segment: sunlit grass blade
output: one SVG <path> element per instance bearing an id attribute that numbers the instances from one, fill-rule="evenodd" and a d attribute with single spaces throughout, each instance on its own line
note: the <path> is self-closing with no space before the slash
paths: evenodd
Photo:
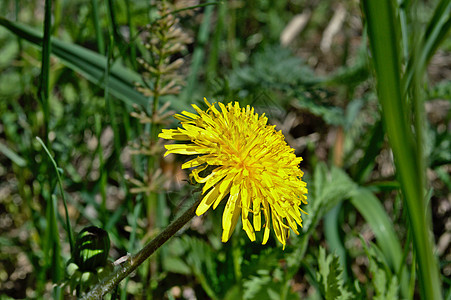
<path id="1" fill-rule="evenodd" d="M 377 82 L 377 90 L 387 133 L 394 157 L 409 218 L 419 270 L 418 275 L 420 286 L 420 292 L 423 299 L 442 299 L 441 287 L 437 263 L 432 250 L 431 236 L 429 234 L 430 225 L 426 219 L 427 206 L 423 198 L 425 194 L 423 178 L 424 171 L 421 167 L 421 158 L 418 154 L 417 143 L 423 143 L 415 140 L 407 118 L 411 111 L 407 106 L 405 88 L 402 84 L 401 75 L 401 55 L 399 45 L 399 24 L 396 19 L 395 2 L 386 0 L 382 1 L 367 0 L 362 2 L 367 23 L 368 33 Z"/>
<path id="2" fill-rule="evenodd" d="M 7 157 L 17 165 L 20 167 L 24 167 L 27 165 L 27 161 L 19 155 L 14 151 L 7 146 L 0 142 L 0 153 L 1 153 Z"/>
<path id="3" fill-rule="evenodd" d="M 65 42 L 52 38 L 51 43 L 51 51 L 56 56 L 68 67 L 77 72 L 93 83 L 105 88 L 105 70 L 107 63 L 107 58 L 103 55 L 92 51 L 81 46 Z M 138 104 L 144 106 L 148 103 L 147 98 L 137 91 L 134 86 L 134 82 L 142 82 L 141 78 L 137 73 L 117 63 L 111 66 L 108 82 L 108 86 L 112 95 L 129 104 Z M 20 37 L 38 46 L 42 45 L 42 34 L 35 30 L 23 24 L 12 22 L 4 18 L 0 18 L 0 24 L 8 29 Z"/>

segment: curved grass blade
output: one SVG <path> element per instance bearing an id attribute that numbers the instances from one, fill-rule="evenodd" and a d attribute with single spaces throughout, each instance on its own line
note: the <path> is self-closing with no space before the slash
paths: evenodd
<path id="1" fill-rule="evenodd" d="M 418 60 L 409 60 L 406 71 L 405 80 L 406 80 L 405 89 L 407 91 L 412 83 L 413 76 L 416 68 L 423 70 L 439 46 L 445 39 L 449 33 L 451 28 L 451 0 L 441 0 L 438 4 L 430 21 L 426 27 L 420 47 L 420 51 Z"/>
<path id="2" fill-rule="evenodd" d="M 73 251 L 74 247 L 74 241 L 73 232 L 69 218 L 69 215 L 67 206 L 67 202 L 65 196 L 64 189 L 63 191 L 62 181 L 60 176 L 60 172 L 58 167 L 50 152 L 42 140 L 38 137 L 36 137 L 36 138 L 41 145 L 51 161 L 57 175 L 57 180 L 58 184 L 61 194 L 65 211 L 66 229 L 68 236 L 71 252 Z"/>
<path id="3" fill-rule="evenodd" d="M 340 263 L 343 267 L 343 276 L 346 281 L 348 277 L 348 273 L 346 268 L 347 264 L 346 249 L 342 240 L 340 236 L 339 227 L 340 229 L 339 216 L 340 210 L 342 206 L 342 203 L 340 203 L 330 210 L 324 217 L 324 232 L 327 243 L 331 251 L 335 253 L 340 259 Z"/>
<path id="4" fill-rule="evenodd" d="M 148 100 L 133 87 L 136 82 L 142 82 L 141 77 L 135 72 L 117 63 L 111 66 L 107 82 L 105 79 L 105 71 L 107 64 L 107 57 L 75 44 L 64 42 L 52 37 L 51 42 L 51 53 L 61 59 L 63 64 L 80 74 L 93 83 L 105 88 L 107 83 L 110 93 L 114 96 L 128 104 L 137 104 L 143 106 L 147 106 Z M 12 22 L 4 18 L 0 18 L 0 24 L 23 39 L 41 47 L 42 43 L 42 35 L 38 31 L 23 24 Z"/>
<path id="5" fill-rule="evenodd" d="M 408 280 L 407 271 L 404 267 L 404 264 L 401 246 L 390 219 L 377 197 L 372 192 L 365 188 L 359 188 L 350 200 L 354 206 L 369 224 L 375 235 L 377 240 L 377 244 L 384 254 L 387 260 L 388 265 L 398 274 L 403 275 L 400 279 L 401 286 L 400 289 L 405 298 L 408 294 Z"/>

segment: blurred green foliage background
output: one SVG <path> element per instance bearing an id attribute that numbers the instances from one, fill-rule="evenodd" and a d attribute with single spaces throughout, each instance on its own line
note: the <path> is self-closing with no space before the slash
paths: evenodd
<path id="1" fill-rule="evenodd" d="M 211 102 L 239 101 L 241 105 L 252 105 L 258 113 L 265 113 L 303 160 L 301 165 L 309 191 L 302 235 L 292 235 L 284 252 L 272 235 L 267 245 L 250 242 L 243 231 L 238 229 L 226 245 L 220 242 L 222 207 L 195 218 L 107 297 L 126 299 L 440 299 L 451 299 L 451 214 L 450 177 L 451 39 L 451 1 L 327 1 L 306 0 L 202 1 L 190 0 L 168 1 L 113 0 L 37 1 L 2 0 L 0 10 L 0 299 L 80 296 L 101 278 L 77 278 L 69 268 L 74 235 L 91 224 L 107 231 L 111 241 L 110 262 L 136 252 L 200 197 L 199 188 L 189 183 L 187 173 L 179 168 L 185 158 L 171 155 L 163 159 L 163 142 L 156 137 L 160 129 L 178 126 L 171 115 L 195 104 L 202 106 L 204 96 Z"/>

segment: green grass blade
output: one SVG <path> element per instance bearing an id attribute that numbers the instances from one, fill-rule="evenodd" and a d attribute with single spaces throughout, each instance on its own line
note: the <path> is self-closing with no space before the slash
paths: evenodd
<path id="1" fill-rule="evenodd" d="M 66 223 L 66 229 L 68 236 L 71 251 L 71 253 L 74 248 L 74 242 L 73 233 L 69 217 L 67 206 L 67 204 L 64 192 L 62 185 L 62 181 L 60 176 L 60 172 L 58 167 L 55 161 L 47 148 L 42 140 L 38 137 L 36 137 L 36 138 L 41 145 L 51 161 L 57 175 L 57 179 L 59 187 L 63 201 L 64 209 L 65 207 Z"/>
<path id="2" fill-rule="evenodd" d="M 93 21 L 96 38 L 99 53 L 104 54 L 105 54 L 105 44 L 103 35 L 101 30 L 99 12 L 98 4 L 98 0 L 91 0 L 92 12 L 92 19 Z"/>
<path id="3" fill-rule="evenodd" d="M 132 22 L 133 17 L 132 15 L 133 5 L 133 1 L 127 0 L 126 1 L 126 15 L 128 31 L 128 35 L 131 37 L 135 36 L 134 35 L 134 26 Z M 129 45 L 129 55 L 126 55 L 129 57 L 130 63 L 134 68 L 135 70 L 137 67 L 137 60 L 136 62 L 137 56 L 137 49 L 136 45 L 134 41 L 131 41 Z"/>
<path id="4" fill-rule="evenodd" d="M 451 28 L 451 0 L 441 0 L 438 4 L 430 21 L 427 25 L 419 48 L 421 49 L 417 60 L 409 60 L 406 73 L 406 90 L 408 90 L 412 82 L 414 72 L 416 68 L 423 70 L 439 46 L 445 39 L 449 33 Z"/>
<path id="5" fill-rule="evenodd" d="M 105 56 L 75 44 L 64 42 L 57 39 L 53 38 L 51 42 L 51 50 L 54 55 L 61 59 L 62 63 L 73 70 L 77 72 L 93 83 L 105 88 L 105 70 L 107 63 L 107 59 Z M 128 104 L 137 104 L 142 106 L 146 106 L 148 102 L 147 98 L 134 89 L 134 82 L 142 82 L 141 77 L 135 72 L 117 63 L 110 68 L 110 75 L 107 82 L 111 94 L 121 100 Z M 4 18 L 0 18 L 0 25 L 5 27 L 18 36 L 38 46 L 42 45 L 42 35 L 35 30 L 23 24 L 12 22 Z"/>
<path id="6" fill-rule="evenodd" d="M 399 43 L 399 25 L 396 20 L 396 14 L 393 2 L 388 0 L 380 1 L 368 0 L 363 2 L 363 8 L 367 23 L 369 40 L 372 53 L 377 82 L 377 91 L 390 144 L 393 151 L 396 166 L 409 217 L 413 239 L 419 267 L 420 292 L 423 299 L 442 299 L 441 287 L 438 269 L 431 245 L 431 237 L 429 233 L 429 225 L 426 218 L 427 207 L 423 198 L 425 193 L 424 184 L 418 175 L 424 171 L 418 161 L 417 148 L 414 137 L 406 117 L 411 112 L 406 107 L 405 90 L 401 80 L 401 67 Z"/>
<path id="7" fill-rule="evenodd" d="M 7 146 L 2 143 L 0 143 L 0 153 L 1 153 L 7 157 L 13 162 L 20 167 L 24 167 L 27 165 L 27 161 L 16 153 L 16 152 L 11 149 Z"/>
<path id="8" fill-rule="evenodd" d="M 340 260 L 340 264 L 343 266 L 348 266 L 347 262 L 346 251 L 344 244 L 339 231 L 340 226 L 339 217 L 340 210 L 342 206 L 342 203 L 339 204 L 333 208 L 325 215 L 323 220 L 324 222 L 324 232 L 330 251 L 337 254 Z M 343 273 L 344 279 L 346 280 L 348 276 L 347 270 L 348 269 L 344 268 Z"/>
<path id="9" fill-rule="evenodd" d="M 63 277 L 62 267 L 61 260 L 61 254 L 60 252 L 61 248 L 59 238 L 57 222 L 57 204 L 55 195 L 52 194 L 49 198 L 47 202 L 46 213 L 46 227 L 44 245 L 44 263 L 47 270 L 49 270 L 52 277 L 52 282 L 56 283 L 60 281 Z"/>
<path id="10" fill-rule="evenodd" d="M 123 42 L 123 40 L 118 30 L 120 27 L 118 24 L 116 15 L 114 1 L 110 0 L 105 1 L 105 2 L 109 17 L 109 25 L 110 34 L 112 34 L 114 43 L 110 42 L 110 46 L 112 44 L 121 46 Z M 110 52 L 113 53 L 113 49 L 110 49 Z"/>

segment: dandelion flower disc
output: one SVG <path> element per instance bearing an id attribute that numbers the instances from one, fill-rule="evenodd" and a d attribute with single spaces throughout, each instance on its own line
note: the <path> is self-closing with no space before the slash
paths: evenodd
<path id="1" fill-rule="evenodd" d="M 192 168 L 192 177 L 199 183 L 204 184 L 202 192 L 202 200 L 196 211 L 197 216 L 205 213 L 212 205 L 214 210 L 224 198 L 228 196 L 223 214 L 222 223 L 223 231 L 222 242 L 228 241 L 241 214 L 242 226 L 251 241 L 255 241 L 255 231 L 262 230 L 262 213 L 265 219 L 263 245 L 268 241 L 270 230 L 270 219 L 277 239 L 285 246 L 291 228 L 298 235 L 297 225 L 302 227 L 301 206 L 307 204 L 306 197 L 307 192 L 306 183 L 302 181 L 303 172 L 297 167 L 303 159 L 294 155 L 294 149 L 287 145 L 281 132 L 275 130 L 275 126 L 266 125 L 268 120 L 264 114 L 258 116 L 251 107 L 241 108 L 237 102 L 226 104 L 218 103 L 220 110 L 204 99 L 209 108 L 204 112 L 197 105 L 192 105 L 197 114 L 184 111 L 174 117 L 181 121 L 181 128 L 173 129 L 164 129 L 158 136 L 162 138 L 190 142 L 186 144 L 174 144 L 166 145 L 166 155 L 173 153 L 197 156 L 191 160 L 183 164 L 181 168 Z M 204 178 L 199 173 L 209 166 L 212 171 Z"/>

